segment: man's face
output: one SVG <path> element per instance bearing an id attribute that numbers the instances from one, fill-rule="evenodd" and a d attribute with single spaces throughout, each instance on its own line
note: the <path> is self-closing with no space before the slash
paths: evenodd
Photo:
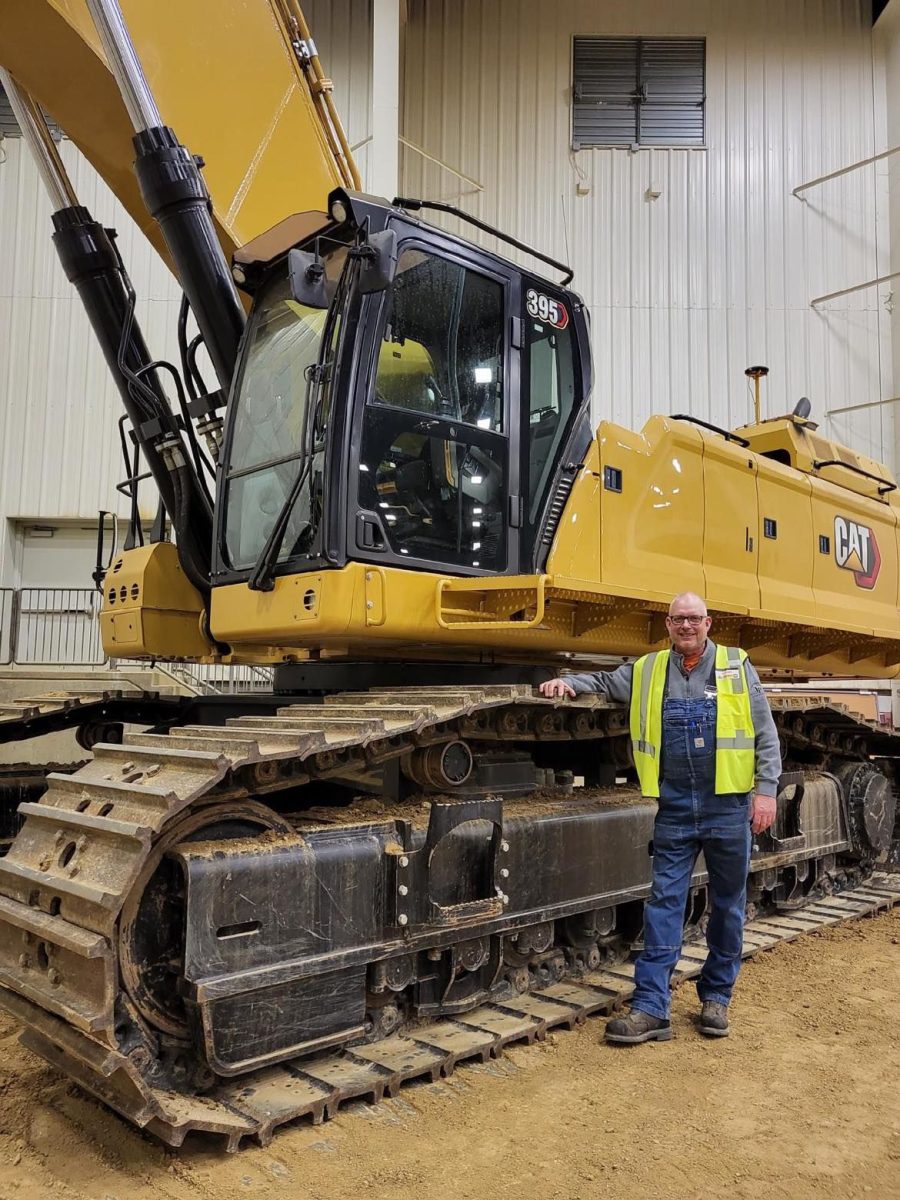
<path id="1" fill-rule="evenodd" d="M 674 648 L 683 655 L 692 656 L 701 650 L 705 643 L 712 620 L 706 614 L 705 609 L 696 599 L 692 600 L 684 599 L 675 602 L 667 619 L 667 628 Z"/>

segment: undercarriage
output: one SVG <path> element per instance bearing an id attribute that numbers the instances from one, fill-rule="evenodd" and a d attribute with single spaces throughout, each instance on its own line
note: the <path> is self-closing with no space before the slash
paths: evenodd
<path id="1" fill-rule="evenodd" d="M 540 1038 L 547 1029 L 620 1004 L 630 992 L 630 954 L 640 944 L 643 901 L 649 890 L 655 805 L 639 796 L 629 758 L 626 711 L 596 696 L 560 703 L 541 699 L 525 684 L 352 692 L 229 719 L 225 725 L 188 725 L 94 745 L 92 759 L 72 775 L 50 774 L 47 793 L 20 806 L 23 825 L 0 867 L 0 1002 L 25 1025 L 24 1042 L 130 1120 L 176 1145 L 193 1129 L 223 1134 L 233 1149 L 249 1134 L 265 1140 L 279 1124 L 307 1114 L 320 1120 L 351 1095 L 379 1096 L 409 1078 L 449 1072 L 460 1058 L 499 1053 L 506 1041 Z M 748 893 L 747 954 L 784 936 L 896 902 L 898 889 L 874 868 L 889 858 L 894 840 L 893 735 L 816 699 L 772 695 L 785 760 L 776 825 L 755 840 Z M 682 977 L 700 969 L 708 883 L 701 858 L 692 880 Z"/>

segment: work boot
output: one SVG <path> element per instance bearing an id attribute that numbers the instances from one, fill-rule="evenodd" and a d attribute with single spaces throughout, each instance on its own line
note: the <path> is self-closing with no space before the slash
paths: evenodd
<path id="1" fill-rule="evenodd" d="M 605 1039 L 609 1042 L 620 1044 L 635 1044 L 653 1040 L 662 1041 L 669 1040 L 674 1036 L 669 1020 L 658 1018 L 642 1011 L 634 1009 L 626 1016 L 613 1019 L 607 1022 L 605 1029 Z"/>
<path id="2" fill-rule="evenodd" d="M 698 1024 L 700 1032 L 711 1037 L 727 1037 L 729 1033 L 728 1006 L 717 1001 L 707 1000 L 702 1003 Z"/>

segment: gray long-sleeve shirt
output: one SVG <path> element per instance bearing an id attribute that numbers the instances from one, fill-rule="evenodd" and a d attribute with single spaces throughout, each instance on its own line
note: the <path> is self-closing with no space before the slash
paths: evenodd
<path id="1" fill-rule="evenodd" d="M 756 759 L 754 791 L 759 794 L 775 797 L 782 768 L 779 740 L 769 704 L 755 668 L 747 659 L 745 667 L 755 734 Z M 716 645 L 708 639 L 699 663 L 690 673 L 685 672 L 683 655 L 672 648 L 667 671 L 666 695 L 674 699 L 703 699 L 713 667 Z M 634 664 L 628 663 L 610 672 L 596 672 L 567 675 L 564 680 L 579 694 L 592 693 L 606 695 L 610 700 L 626 704 L 630 703 Z"/>

